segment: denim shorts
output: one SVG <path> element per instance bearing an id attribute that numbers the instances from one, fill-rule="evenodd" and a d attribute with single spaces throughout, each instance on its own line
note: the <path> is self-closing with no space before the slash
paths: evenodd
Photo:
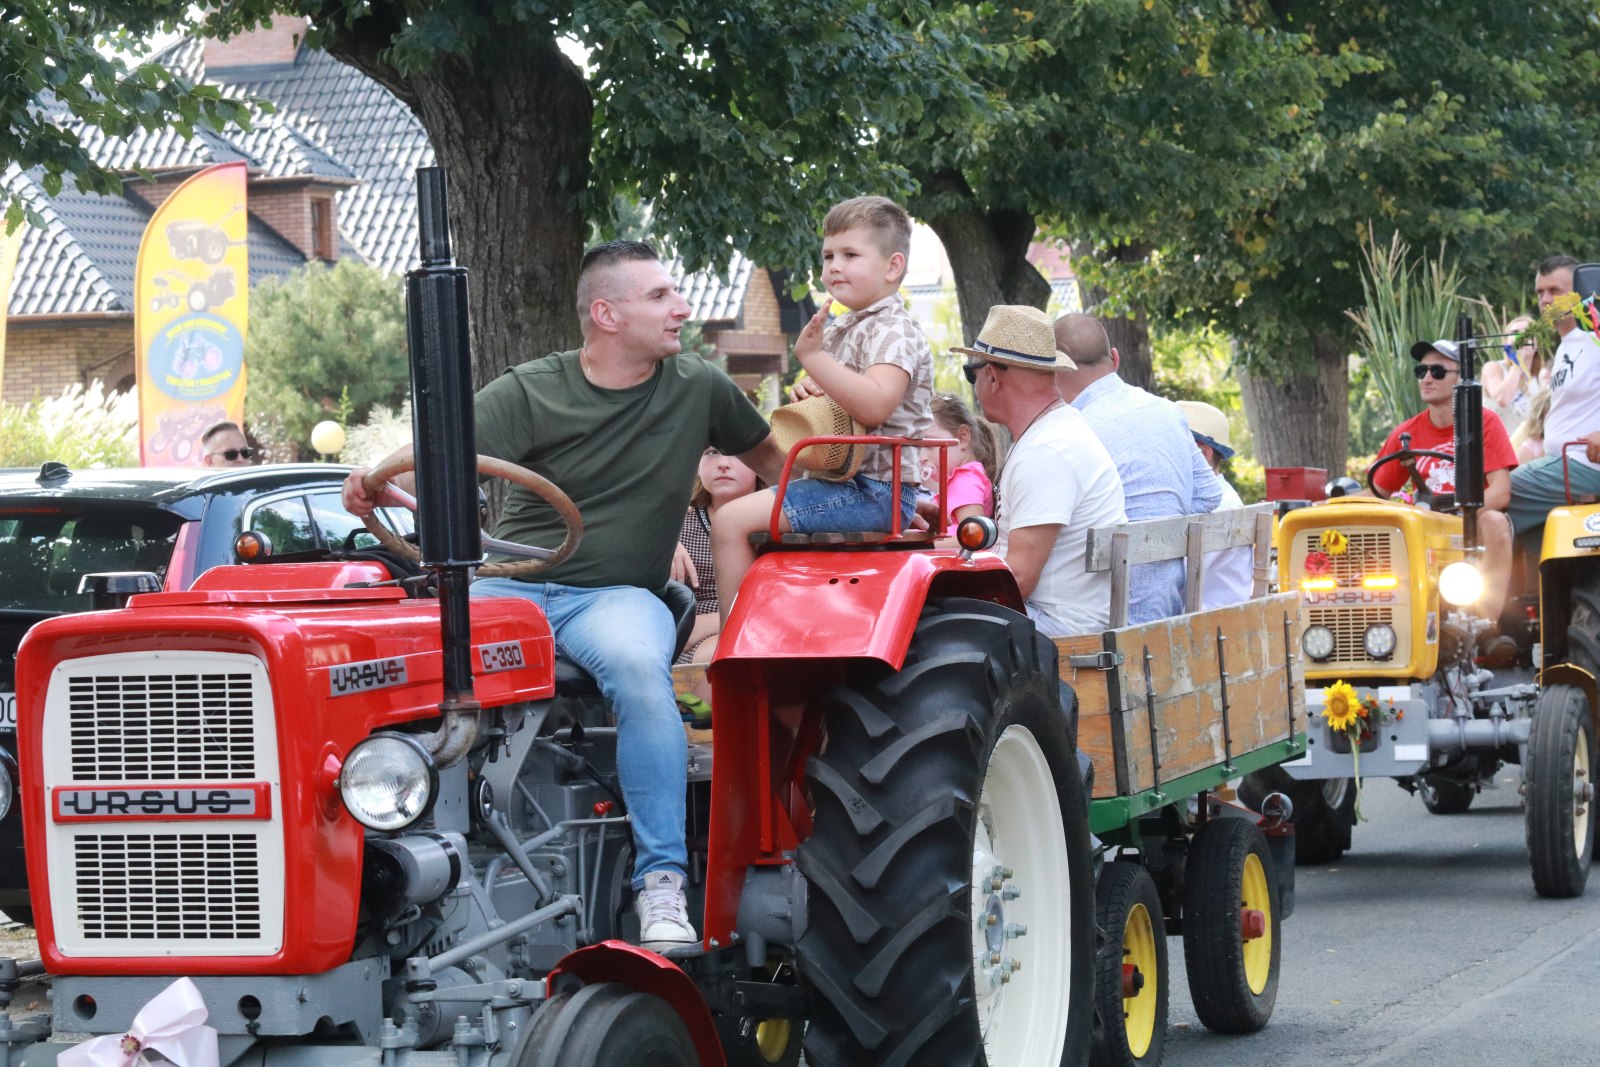
<path id="1" fill-rule="evenodd" d="M 858 475 L 846 481 L 834 482 L 810 478 L 790 482 L 782 505 L 783 513 L 793 531 L 799 533 L 886 531 L 890 529 L 891 516 L 890 507 L 892 483 Z M 917 487 L 901 484 L 901 529 L 908 529 L 915 506 Z"/>

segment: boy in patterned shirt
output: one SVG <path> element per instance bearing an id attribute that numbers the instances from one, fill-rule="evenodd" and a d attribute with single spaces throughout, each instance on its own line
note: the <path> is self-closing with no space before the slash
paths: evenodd
<path id="1" fill-rule="evenodd" d="M 823 280 L 829 294 L 849 311 L 830 322 L 825 308 L 808 323 L 796 340 L 795 355 L 809 375 L 794 386 L 793 401 L 826 394 L 870 434 L 913 439 L 925 437 L 932 423 L 933 369 L 931 350 L 918 323 L 908 313 L 898 295 L 909 255 L 911 220 L 903 208 L 883 197 L 858 197 L 836 205 L 823 220 Z M 808 533 L 890 529 L 893 451 L 889 445 L 868 446 L 858 474 L 840 483 L 811 478 L 790 481 L 782 506 L 779 530 Z M 755 556 L 748 535 L 768 528 L 776 488 L 731 501 L 718 513 L 711 533 L 721 611 L 725 622 L 736 591 Z M 903 527 L 910 524 L 921 474 L 916 449 L 902 449 L 900 511 Z"/>

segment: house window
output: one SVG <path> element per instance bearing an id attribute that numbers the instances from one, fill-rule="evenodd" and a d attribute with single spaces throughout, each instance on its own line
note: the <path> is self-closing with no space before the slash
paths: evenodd
<path id="1" fill-rule="evenodd" d="M 314 198 L 310 200 L 311 221 L 312 257 L 324 261 L 333 261 L 336 257 L 333 218 L 333 203 L 331 198 Z"/>

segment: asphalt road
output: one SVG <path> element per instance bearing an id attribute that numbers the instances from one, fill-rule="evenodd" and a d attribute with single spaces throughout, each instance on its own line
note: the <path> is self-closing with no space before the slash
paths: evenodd
<path id="1" fill-rule="evenodd" d="M 1180 938 L 1170 939 L 1173 973 L 1166 1067 L 1406 1064 L 1410 1067 L 1500 1067 L 1600 1063 L 1600 870 L 1593 872 L 1585 897 L 1555 902 L 1535 896 L 1529 873 L 1515 767 L 1503 770 L 1501 788 L 1481 795 L 1465 815 L 1435 816 L 1386 778 L 1366 782 L 1363 807 L 1370 820 L 1356 826 L 1353 849 L 1336 865 L 1298 868 L 1296 911 L 1283 927 L 1283 956 L 1275 1014 L 1264 1031 L 1243 1037 L 1214 1035 L 1202 1027 L 1190 1006 Z"/>

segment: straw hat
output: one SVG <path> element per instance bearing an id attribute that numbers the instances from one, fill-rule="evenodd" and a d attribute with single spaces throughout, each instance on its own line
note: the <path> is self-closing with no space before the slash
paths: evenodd
<path id="1" fill-rule="evenodd" d="M 1229 425 L 1225 414 L 1211 404 L 1197 401 L 1177 401 L 1176 405 L 1185 417 L 1191 432 L 1198 441 L 1213 447 L 1222 459 L 1230 458 L 1235 454 L 1230 442 Z"/>
<path id="2" fill-rule="evenodd" d="M 1043 311 L 1027 305 L 997 305 L 990 308 L 983 326 L 972 348 L 955 347 L 951 350 L 985 361 L 1038 370 L 1076 370 L 1076 365 L 1067 354 L 1057 349 L 1052 319 Z"/>
<path id="3" fill-rule="evenodd" d="M 815 396 L 774 409 L 770 417 L 771 431 L 775 441 L 786 455 L 797 442 L 807 437 L 861 435 L 865 430 L 834 401 L 826 396 Z M 838 443 L 827 445 L 815 445 L 807 448 L 796 458 L 796 466 L 803 468 L 826 480 L 843 481 L 853 477 L 860 468 L 866 447 L 859 444 Z"/>

